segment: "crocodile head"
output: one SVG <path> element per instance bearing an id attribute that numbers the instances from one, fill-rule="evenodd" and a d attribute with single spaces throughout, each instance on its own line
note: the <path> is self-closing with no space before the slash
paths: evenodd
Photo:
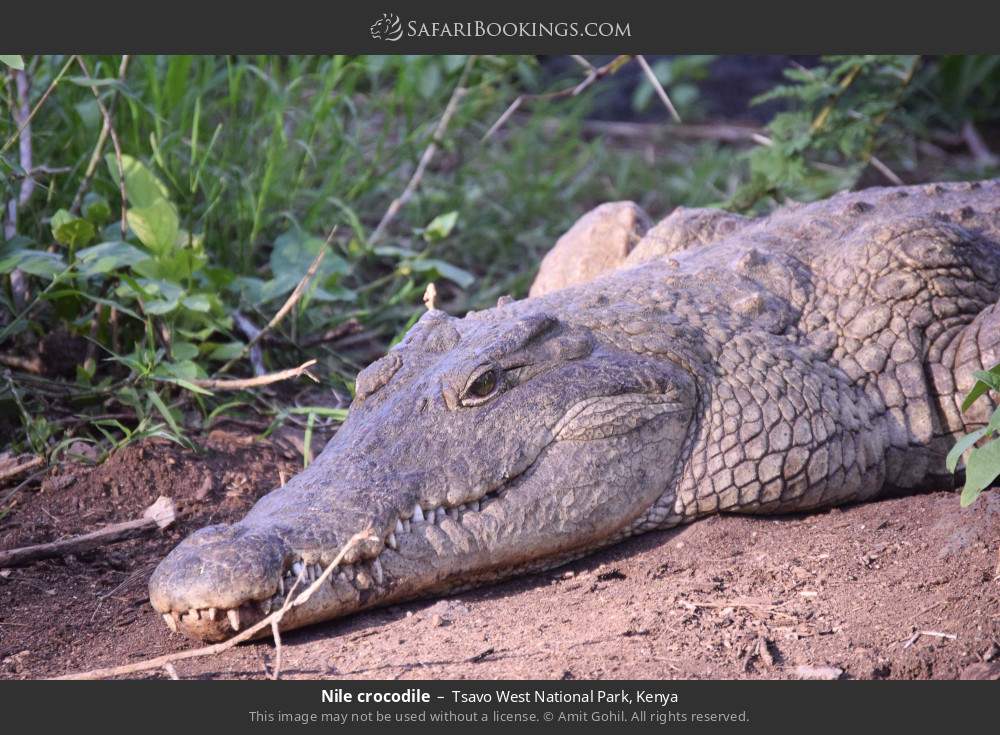
<path id="1" fill-rule="evenodd" d="M 675 363 L 622 351 L 590 330 L 545 311 L 545 298 L 507 304 L 457 320 L 433 309 L 425 314 L 398 347 L 360 373 L 348 419 L 310 468 L 261 499 L 241 523 L 206 527 L 187 538 L 166 557 L 150 579 L 150 600 L 169 624 L 194 637 L 215 640 L 259 619 L 282 600 L 294 578 L 314 579 L 353 534 L 371 528 L 373 540 L 354 549 L 306 603 L 288 610 L 281 627 L 295 627 L 377 605 L 483 583 L 530 569 L 552 566 L 616 539 L 672 487 L 674 469 L 689 431 L 696 393 L 692 376 Z"/>

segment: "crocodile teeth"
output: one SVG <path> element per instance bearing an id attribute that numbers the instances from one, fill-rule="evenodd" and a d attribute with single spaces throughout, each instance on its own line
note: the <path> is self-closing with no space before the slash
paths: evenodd
<path id="1" fill-rule="evenodd" d="M 209 620 L 214 621 L 217 619 L 217 608 L 213 607 L 209 607 L 207 613 L 207 617 L 208 615 Z"/>
<path id="2" fill-rule="evenodd" d="M 423 522 L 425 519 L 422 509 L 419 505 L 415 505 L 413 511 L 412 518 L 413 522 Z"/>
<path id="3" fill-rule="evenodd" d="M 459 516 L 460 510 L 459 508 L 451 508 L 447 511 L 447 515 L 454 520 L 459 520 Z"/>
<path id="4" fill-rule="evenodd" d="M 323 567 L 318 563 L 313 565 L 313 578 L 318 579 L 322 575 L 323 571 Z"/>
<path id="5" fill-rule="evenodd" d="M 400 519 L 397 519 L 396 522 L 395 529 L 395 533 L 403 533 L 404 531 L 404 526 Z"/>
<path id="6" fill-rule="evenodd" d="M 398 543 L 396 538 L 395 533 L 390 533 L 387 540 L 387 545 L 394 550 L 398 549 Z"/>
<path id="7" fill-rule="evenodd" d="M 271 613 L 272 606 L 272 602 L 270 598 L 265 600 L 261 600 L 259 604 L 262 611 L 265 616 Z"/>
<path id="8" fill-rule="evenodd" d="M 434 525 L 436 518 L 436 513 L 432 510 L 428 510 L 425 516 L 425 521 L 429 524 Z"/>
<path id="9" fill-rule="evenodd" d="M 200 615 L 197 609 L 191 609 L 181 618 L 189 624 L 201 619 L 200 618 Z"/>
<path id="10" fill-rule="evenodd" d="M 439 524 L 446 516 L 446 512 L 444 508 L 439 507 L 435 512 L 436 520 Z"/>
<path id="11" fill-rule="evenodd" d="M 477 499 L 476 501 L 471 501 L 468 505 L 469 509 L 476 512 L 480 511 L 480 503 Z"/>
<path id="12" fill-rule="evenodd" d="M 372 565 L 372 570 L 375 581 L 379 584 L 382 584 L 384 579 L 382 566 L 378 559 L 375 559 Z"/>
<path id="13" fill-rule="evenodd" d="M 238 631 L 240 627 L 240 617 L 238 609 L 229 609 L 227 612 L 228 619 L 231 626 L 234 631 Z"/>
<path id="14" fill-rule="evenodd" d="M 283 577 L 279 577 L 278 584 L 278 593 L 283 597 L 285 593 L 285 588 L 284 581 Z"/>
<path id="15" fill-rule="evenodd" d="M 407 518 L 404 522 L 404 530 L 408 533 L 411 529 L 411 521 Z"/>
<path id="16" fill-rule="evenodd" d="M 162 616 L 167 626 L 174 632 L 178 631 L 177 625 L 172 615 L 173 614 L 166 613 L 162 615 Z"/>
<path id="17" fill-rule="evenodd" d="M 293 563 L 292 568 L 293 575 L 297 578 L 302 575 L 304 568 L 303 563 L 298 561 Z"/>

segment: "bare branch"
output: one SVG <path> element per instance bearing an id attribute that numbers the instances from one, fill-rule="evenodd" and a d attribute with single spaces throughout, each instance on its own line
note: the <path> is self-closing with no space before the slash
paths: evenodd
<path id="1" fill-rule="evenodd" d="M 643 71 L 659 97 L 676 123 L 681 123 L 682 121 L 677 111 L 663 87 L 650 66 L 642 55 L 638 55 L 636 58 Z"/>
<path id="2" fill-rule="evenodd" d="M 412 197 L 419 186 L 427 168 L 435 156 L 461 100 L 466 93 L 465 84 L 477 57 L 470 56 L 440 119 L 432 135 L 430 142 L 424 151 L 412 176 L 400 196 L 394 199 L 369 238 L 369 244 L 373 244 L 379 240 L 402 208 Z"/>
<path id="3" fill-rule="evenodd" d="M 99 164 L 108 137 L 111 129 L 107 119 L 104 119 L 96 144 L 70 208 L 70 212 L 75 213 L 79 212 L 84 197 Z M 124 82 L 131 57 L 127 54 L 122 56 L 119 68 L 118 83 Z M 109 112 L 113 114 L 117 99 L 117 95 L 110 102 Z"/>
<path id="4" fill-rule="evenodd" d="M 108 130 L 114 148 L 117 167 L 119 174 L 119 183 L 121 203 L 121 222 L 120 226 L 122 238 L 125 239 L 127 232 L 127 201 L 125 183 L 125 176 L 122 151 L 119 139 L 113 125 L 111 115 L 101 99 L 99 91 L 95 85 L 91 84 L 91 89 Z M 82 58 L 76 57 L 80 67 L 88 82 L 92 81 L 88 68 Z"/>
<path id="5" fill-rule="evenodd" d="M 209 390 L 225 391 L 244 390 L 259 387 L 305 375 L 317 383 L 320 381 L 307 370 L 317 363 L 317 359 L 312 359 L 297 367 L 255 377 L 243 379 L 201 379 L 190 381 L 199 387 Z"/>

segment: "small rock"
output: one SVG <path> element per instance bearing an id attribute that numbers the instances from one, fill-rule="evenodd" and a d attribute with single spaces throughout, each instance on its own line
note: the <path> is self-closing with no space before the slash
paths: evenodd
<path id="1" fill-rule="evenodd" d="M 794 676 L 800 679 L 813 680 L 837 680 L 843 675 L 844 670 L 838 667 L 832 666 L 799 665 L 794 668 L 792 672 Z"/>
<path id="2" fill-rule="evenodd" d="M 443 627 L 447 622 L 442 616 L 438 614 L 434 614 L 430 619 L 430 623 L 432 627 Z"/>
<path id="3" fill-rule="evenodd" d="M 86 442 L 78 441 L 71 444 L 66 452 L 70 455 L 76 455 L 90 461 L 96 462 L 98 455 L 97 448 L 92 444 Z"/>

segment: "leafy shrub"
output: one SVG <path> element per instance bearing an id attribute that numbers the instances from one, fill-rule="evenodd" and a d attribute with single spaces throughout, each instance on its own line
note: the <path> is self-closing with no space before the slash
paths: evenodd
<path id="1" fill-rule="evenodd" d="M 1000 474 L 1000 405 L 998 405 L 986 426 L 964 436 L 958 440 L 946 458 L 947 469 L 954 473 L 964 453 L 969 452 L 965 465 L 965 482 L 960 501 L 963 508 L 975 501 L 983 491 L 993 483 Z M 977 371 L 974 375 L 977 381 L 966 397 L 962 405 L 963 412 L 991 391 L 1000 396 L 1000 365 L 996 365 L 988 371 Z"/>

